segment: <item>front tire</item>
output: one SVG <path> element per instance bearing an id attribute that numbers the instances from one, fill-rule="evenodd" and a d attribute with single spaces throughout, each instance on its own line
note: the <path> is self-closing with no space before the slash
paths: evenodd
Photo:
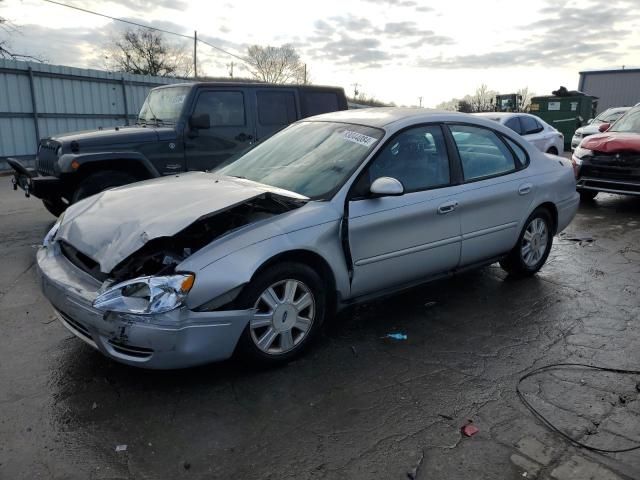
<path id="1" fill-rule="evenodd" d="M 61 200 L 42 200 L 44 206 L 50 213 L 56 217 L 59 217 L 66 209 L 68 205 Z"/>
<path id="2" fill-rule="evenodd" d="M 119 171 L 104 171 L 94 173 L 88 176 L 79 184 L 72 197 L 72 203 L 75 203 L 83 199 L 103 191 L 109 188 L 121 186 L 135 182 L 137 179 L 128 173 Z"/>
<path id="3" fill-rule="evenodd" d="M 548 210 L 541 208 L 537 208 L 528 218 L 515 246 L 506 258 L 500 262 L 501 267 L 511 275 L 517 277 L 531 276 L 538 272 L 547 260 L 553 241 L 553 225 L 551 216 Z"/>
<path id="4" fill-rule="evenodd" d="M 309 266 L 298 263 L 282 263 L 271 267 L 258 274 L 243 291 L 236 302 L 240 308 L 246 309 L 253 308 L 256 312 L 245 329 L 239 341 L 238 352 L 245 359 L 254 364 L 265 366 L 273 366 L 288 362 L 306 350 L 316 337 L 327 312 L 327 300 L 324 283 L 319 275 Z"/>

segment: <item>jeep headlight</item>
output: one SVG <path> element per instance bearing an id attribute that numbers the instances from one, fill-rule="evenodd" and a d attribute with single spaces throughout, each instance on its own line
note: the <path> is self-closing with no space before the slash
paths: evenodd
<path id="1" fill-rule="evenodd" d="M 97 310 L 146 315 L 165 313 L 181 306 L 194 283 L 195 275 L 191 273 L 163 276 L 145 276 L 119 283 L 109 287 L 94 300 L 93 305 Z"/>
<path id="2" fill-rule="evenodd" d="M 64 217 L 64 213 L 62 213 L 51 229 L 49 231 L 44 238 L 42 243 L 44 247 L 50 247 L 53 243 L 58 232 L 60 226 Z"/>
<path id="3" fill-rule="evenodd" d="M 580 146 L 578 146 L 575 150 L 573 154 L 576 164 L 581 165 L 582 163 L 582 159 L 585 157 L 593 155 L 593 151 L 589 149 L 584 148 Z"/>

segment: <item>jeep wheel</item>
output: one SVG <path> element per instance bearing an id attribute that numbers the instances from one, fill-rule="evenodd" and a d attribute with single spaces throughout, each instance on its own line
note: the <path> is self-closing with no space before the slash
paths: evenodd
<path id="1" fill-rule="evenodd" d="M 59 200 L 43 200 L 43 204 L 46 209 L 54 216 L 59 217 L 66 209 L 68 205 L 63 202 L 64 201 L 57 199 Z"/>
<path id="2" fill-rule="evenodd" d="M 580 198 L 581 200 L 586 202 L 593 201 L 598 194 L 598 192 L 593 190 L 578 190 L 579 195 L 580 193 Z"/>
<path id="3" fill-rule="evenodd" d="M 100 172 L 94 173 L 86 177 L 79 185 L 75 191 L 72 198 L 72 203 L 75 203 L 85 198 L 103 191 L 109 188 L 120 186 L 135 182 L 136 178 L 129 174 L 124 172 L 114 171 L 104 171 Z"/>

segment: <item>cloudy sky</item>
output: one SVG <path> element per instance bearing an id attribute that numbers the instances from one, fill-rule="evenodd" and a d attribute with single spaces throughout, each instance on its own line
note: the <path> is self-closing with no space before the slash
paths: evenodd
<path id="1" fill-rule="evenodd" d="M 640 0 L 439 0 L 269 0 L 58 0 L 65 3 L 188 35 L 197 29 L 199 37 L 241 56 L 250 44 L 270 45 L 293 44 L 308 65 L 313 83 L 339 85 L 351 93 L 355 82 L 366 95 L 401 104 L 418 104 L 418 97 L 423 97 L 423 105 L 428 106 L 473 92 L 478 85 L 485 83 L 493 90 L 508 93 L 526 86 L 538 94 L 547 94 L 561 85 L 576 89 L 580 70 L 626 66 L 640 66 Z M 124 27 L 113 21 L 37 0 L 0 0 L 0 14 L 20 26 L 20 31 L 8 38 L 14 51 L 25 54 L 44 56 L 50 63 L 102 69 L 104 62 L 104 45 Z M 202 70 L 209 75 L 226 75 L 228 63 L 232 60 L 236 62 L 236 74 L 245 76 L 237 61 L 202 44 L 199 48 Z M 0 33 L 0 40 L 7 40 L 7 33 Z M 176 40 L 189 48 L 188 40 Z"/>

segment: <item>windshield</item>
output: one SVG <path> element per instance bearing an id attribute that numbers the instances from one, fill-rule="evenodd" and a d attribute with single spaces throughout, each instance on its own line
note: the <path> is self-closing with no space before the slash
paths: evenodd
<path id="1" fill-rule="evenodd" d="M 180 116 L 185 99 L 191 87 L 187 86 L 176 86 L 151 90 L 144 103 L 138 116 L 138 122 L 143 124 L 152 123 L 156 124 L 165 123 L 176 123 Z"/>
<path id="2" fill-rule="evenodd" d="M 613 123 L 623 115 L 627 111 L 614 111 L 612 112 L 606 111 L 602 113 L 596 117 L 595 122 L 600 123 Z"/>
<path id="3" fill-rule="evenodd" d="M 615 123 L 610 127 L 608 131 L 621 132 L 640 133 L 640 108 L 634 108 L 628 112 Z"/>
<path id="4" fill-rule="evenodd" d="M 221 174 L 243 178 L 295 192 L 313 199 L 327 199 L 340 188 L 384 134 L 382 130 L 358 125 L 326 122 L 301 122 L 292 125 L 257 146 L 232 163 L 217 171 Z"/>

